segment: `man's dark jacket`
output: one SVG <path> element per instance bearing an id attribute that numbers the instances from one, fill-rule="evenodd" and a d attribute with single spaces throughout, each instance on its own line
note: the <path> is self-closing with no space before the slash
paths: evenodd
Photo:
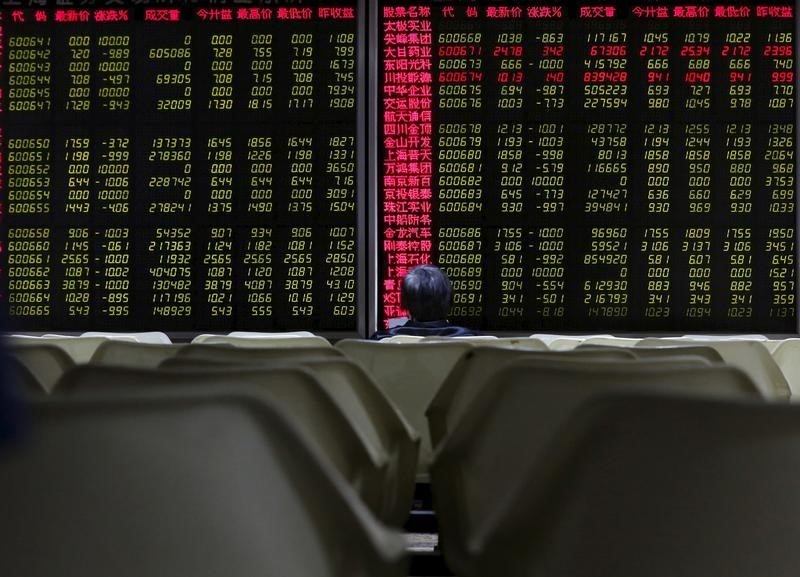
<path id="1" fill-rule="evenodd" d="M 448 321 L 431 321 L 423 322 L 410 320 L 403 324 L 389 329 L 378 331 L 370 337 L 373 340 L 378 340 L 389 337 L 398 335 L 421 336 L 445 336 L 450 337 L 473 336 L 477 336 L 477 333 L 467 328 L 450 324 Z"/>

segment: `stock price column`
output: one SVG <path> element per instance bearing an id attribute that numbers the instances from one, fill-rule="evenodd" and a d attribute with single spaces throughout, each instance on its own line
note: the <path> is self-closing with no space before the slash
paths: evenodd
<path id="1" fill-rule="evenodd" d="M 2 90 L 2 193 L 5 216 L 2 225 L 2 297 L 13 328 L 35 330 L 135 329 L 186 330 L 356 330 L 357 310 L 357 194 L 358 18 L 354 1 L 298 2 L 286 7 L 269 3 L 215 7 L 139 2 L 108 8 L 86 4 L 53 8 L 3 8 L 0 83 Z"/>

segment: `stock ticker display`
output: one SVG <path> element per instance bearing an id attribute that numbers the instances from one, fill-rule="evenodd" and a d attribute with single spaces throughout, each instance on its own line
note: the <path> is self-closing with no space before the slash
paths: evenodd
<path id="1" fill-rule="evenodd" d="M 192 331 L 217 329 L 355 331 L 357 327 L 357 120 L 359 112 L 359 1 L 214 3 L 154 2 L 0 3 L 0 193 L 2 197 L 0 296 L 9 328 L 30 330 L 79 329 Z"/>
<path id="2" fill-rule="evenodd" d="M 381 244 L 379 321 L 400 316 L 399 281 L 408 268 L 421 262 L 436 262 L 447 271 L 455 288 L 452 320 L 482 330 L 620 330 L 796 332 L 796 4 L 779 0 L 755 2 L 400 2 L 387 0 L 380 3 L 379 113 L 378 134 L 382 141 L 379 186 Z"/>

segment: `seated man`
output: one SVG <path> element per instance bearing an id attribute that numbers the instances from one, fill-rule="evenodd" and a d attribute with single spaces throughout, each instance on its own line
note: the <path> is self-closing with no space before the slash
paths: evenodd
<path id="1" fill-rule="evenodd" d="M 434 265 L 422 265 L 411 269 L 403 279 L 401 285 L 401 304 L 408 312 L 411 318 L 403 324 L 373 334 L 371 338 L 377 340 L 397 335 L 430 336 L 473 336 L 477 334 L 467 328 L 451 325 L 447 319 L 452 301 L 452 286 L 446 274 Z"/>

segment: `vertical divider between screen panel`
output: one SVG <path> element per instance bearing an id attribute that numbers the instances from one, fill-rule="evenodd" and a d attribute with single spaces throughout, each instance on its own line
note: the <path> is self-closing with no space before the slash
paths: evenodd
<path id="1" fill-rule="evenodd" d="M 800 80 L 796 72 L 795 77 L 795 133 L 794 137 L 795 141 L 795 179 L 794 183 L 795 195 L 795 261 L 794 265 L 795 277 L 795 312 L 796 326 L 795 333 L 800 334 L 800 312 L 798 309 L 800 305 L 800 275 L 800 242 L 798 242 L 798 231 L 800 231 L 800 212 L 797 207 L 798 194 L 800 191 L 800 184 L 797 182 L 800 177 L 800 170 L 798 170 L 798 159 L 800 159 L 800 140 L 797 134 L 797 126 L 800 126 L 800 112 L 797 107 L 798 97 L 798 89 L 800 89 Z M 795 21 L 794 40 L 794 54 L 796 55 L 800 50 L 800 23 L 797 16 L 797 6 L 795 6 L 794 23 Z"/>
<path id="2" fill-rule="evenodd" d="M 366 39 L 363 44 L 369 46 L 366 70 L 368 97 L 365 102 L 364 111 L 367 119 L 366 184 L 362 191 L 365 201 L 360 205 L 365 207 L 364 214 L 366 223 L 362 217 L 361 222 L 365 224 L 367 244 L 365 252 L 363 243 L 361 253 L 365 253 L 366 267 L 362 268 L 359 278 L 360 286 L 366 288 L 365 295 L 360 301 L 366 304 L 367 317 L 366 331 L 360 326 L 362 337 L 367 337 L 377 330 L 378 308 L 378 284 L 379 280 L 378 247 L 379 238 L 378 205 L 381 200 L 378 193 L 378 150 L 379 144 L 377 130 L 378 97 L 378 56 L 381 48 L 379 43 L 378 14 L 380 9 L 379 2 L 367 2 L 361 0 L 363 6 L 358 6 L 363 19 L 359 21 Z M 359 243 L 363 242 L 364 237 L 359 234 Z"/>

